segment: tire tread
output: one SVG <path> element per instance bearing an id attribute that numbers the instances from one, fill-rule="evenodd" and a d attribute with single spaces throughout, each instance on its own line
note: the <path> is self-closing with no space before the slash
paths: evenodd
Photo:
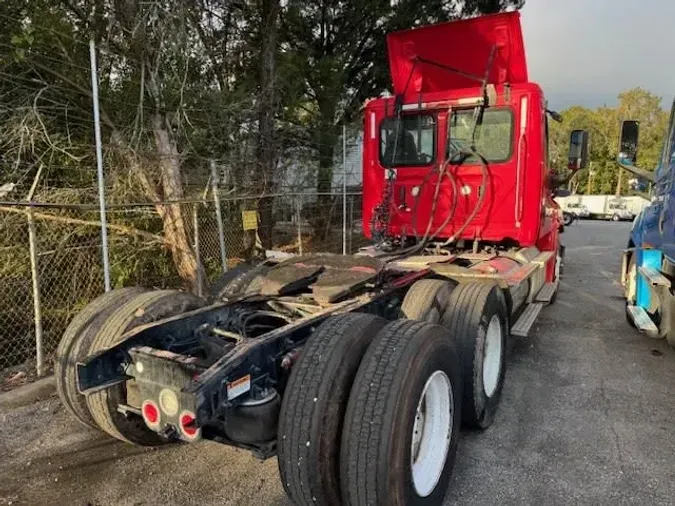
<path id="1" fill-rule="evenodd" d="M 64 333 L 55 353 L 54 372 L 57 393 L 67 411 L 77 420 L 88 427 L 97 428 L 96 423 L 90 412 L 84 395 L 80 394 L 77 388 L 77 374 L 76 365 L 79 360 L 85 357 L 88 350 L 87 336 L 93 322 L 99 314 L 109 311 L 123 301 L 128 299 L 143 291 L 141 287 L 129 287 L 114 290 L 105 293 L 96 298 L 84 307 L 71 321 Z"/>
<path id="2" fill-rule="evenodd" d="M 335 491 L 323 490 L 322 483 L 322 474 L 330 471 L 330 464 L 319 462 L 320 456 L 314 453 L 318 448 L 306 446 L 305 441 L 318 445 L 324 417 L 329 406 L 324 401 L 340 402 L 340 398 L 328 399 L 331 393 L 335 396 L 333 388 L 338 369 L 345 366 L 343 360 L 353 351 L 366 347 L 380 328 L 387 322 L 378 316 L 362 313 L 348 313 L 327 319 L 311 336 L 292 372 L 283 400 L 279 426 L 279 463 L 282 482 L 287 494 L 296 504 L 303 505 L 317 504 L 326 506 L 339 504 L 339 482 Z M 336 408 L 340 416 L 344 411 L 349 391 L 337 396 L 344 399 L 342 408 Z M 349 364 L 355 371 L 359 363 Z M 337 497 L 330 496 L 331 492 L 337 493 Z M 339 432 L 335 444 L 339 445 Z M 336 456 L 340 448 L 335 448 Z"/>

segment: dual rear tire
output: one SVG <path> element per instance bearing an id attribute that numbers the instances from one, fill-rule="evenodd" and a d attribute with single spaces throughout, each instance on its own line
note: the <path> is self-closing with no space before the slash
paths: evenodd
<path id="1" fill-rule="evenodd" d="M 461 425 L 483 429 L 493 422 L 503 387 L 508 330 L 508 309 L 499 286 L 487 283 L 456 284 L 442 280 L 421 280 L 411 287 L 400 310 L 404 318 L 388 323 L 375 315 L 347 314 L 329 318 L 311 336 L 291 374 L 283 399 L 279 425 L 278 444 L 279 467 L 283 486 L 295 505 L 316 505 L 409 504 L 413 505 L 440 504 L 446 492 L 452 472 Z"/>
<path id="2" fill-rule="evenodd" d="M 283 399 L 278 434 L 278 460 L 283 487 L 295 505 L 330 505 L 395 504 L 404 497 L 404 504 L 439 504 L 448 486 L 457 446 L 461 416 L 462 385 L 457 351 L 445 328 L 437 324 L 408 320 L 399 320 L 389 323 L 378 316 L 354 313 L 329 318 L 312 335 L 292 373 Z M 391 468 L 403 470 L 392 474 Z"/>
<path id="3" fill-rule="evenodd" d="M 462 368 L 462 378 L 464 386 L 463 403 L 463 425 L 469 428 L 486 429 L 492 424 L 501 396 L 506 370 L 506 353 L 508 348 L 509 320 L 508 306 L 502 291 L 494 282 L 471 282 L 458 284 L 454 281 L 430 279 L 415 282 L 408 292 L 402 304 L 402 315 L 409 319 L 438 323 L 445 327 L 457 346 Z"/>
<path id="4" fill-rule="evenodd" d="M 55 365 L 55 377 L 59 396 L 66 409 L 80 422 L 90 427 L 99 429 L 120 440 L 143 446 L 156 446 L 166 441 L 146 426 L 142 418 L 130 410 L 120 411 L 120 405 L 140 409 L 140 403 L 136 396 L 137 389 L 133 380 L 111 386 L 86 396 L 80 393 L 77 387 L 76 364 L 87 357 L 118 344 L 124 334 L 139 326 L 201 307 L 206 303 L 200 298 L 188 293 L 171 290 L 161 290 L 151 291 L 140 288 L 124 288 L 106 293 L 90 303 L 74 318 L 64 334 L 57 350 Z"/>

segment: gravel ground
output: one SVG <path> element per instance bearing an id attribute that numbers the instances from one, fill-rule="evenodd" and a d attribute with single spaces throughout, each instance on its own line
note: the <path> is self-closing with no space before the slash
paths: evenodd
<path id="1" fill-rule="evenodd" d="M 627 238 L 628 224 L 581 221 L 571 226 L 563 237 L 568 247 L 564 283 L 555 306 L 545 309 L 531 338 L 514 343 L 503 401 L 494 426 L 484 433 L 464 433 L 446 505 L 572 505 L 673 504 L 675 495 L 675 438 L 668 436 L 675 413 L 675 404 L 670 400 L 669 387 L 675 383 L 675 354 L 662 342 L 641 337 L 626 324 L 618 285 L 619 253 Z M 56 398 L 0 415 L 0 504 L 101 506 L 134 505 L 255 505 L 290 506 L 279 482 L 275 458 L 261 463 L 247 453 L 208 442 L 152 450 L 135 448 L 104 437 L 71 421 Z"/>

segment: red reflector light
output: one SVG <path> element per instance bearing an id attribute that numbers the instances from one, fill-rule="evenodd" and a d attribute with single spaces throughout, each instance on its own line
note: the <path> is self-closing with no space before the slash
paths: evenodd
<path id="1" fill-rule="evenodd" d="M 181 432 L 186 439 L 196 439 L 200 434 L 200 429 L 196 427 L 193 423 L 195 422 L 196 418 L 194 414 L 188 411 L 183 411 L 180 416 L 179 420 Z"/>
<path id="2" fill-rule="evenodd" d="M 142 414 L 145 421 L 147 425 L 151 426 L 155 426 L 159 423 L 160 415 L 159 408 L 154 402 L 150 400 L 145 400 L 142 406 Z"/>
<path id="3" fill-rule="evenodd" d="M 181 418 L 180 422 L 184 432 L 190 436 L 194 436 L 197 432 L 197 428 L 191 425 L 195 420 L 193 416 L 189 414 L 184 414 Z"/>

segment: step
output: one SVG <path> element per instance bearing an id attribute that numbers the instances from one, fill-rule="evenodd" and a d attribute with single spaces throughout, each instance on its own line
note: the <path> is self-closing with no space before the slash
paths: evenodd
<path id="1" fill-rule="evenodd" d="M 651 337 L 658 337 L 658 328 L 648 315 L 644 308 L 628 304 L 627 309 L 632 320 L 640 331 L 645 333 Z"/>
<path id="2" fill-rule="evenodd" d="M 527 306 L 511 330 L 511 335 L 519 337 L 527 337 L 539 314 L 544 306 L 542 303 L 532 303 Z"/>
<path id="3" fill-rule="evenodd" d="M 550 303 L 554 296 L 558 288 L 558 281 L 554 282 L 545 283 L 542 287 L 537 294 L 534 300 L 536 302 L 546 303 Z"/>
<path id="4" fill-rule="evenodd" d="M 638 268 L 638 270 L 646 279 L 652 286 L 661 286 L 670 287 L 671 283 L 669 279 L 663 275 L 660 271 L 652 267 L 643 266 Z"/>

